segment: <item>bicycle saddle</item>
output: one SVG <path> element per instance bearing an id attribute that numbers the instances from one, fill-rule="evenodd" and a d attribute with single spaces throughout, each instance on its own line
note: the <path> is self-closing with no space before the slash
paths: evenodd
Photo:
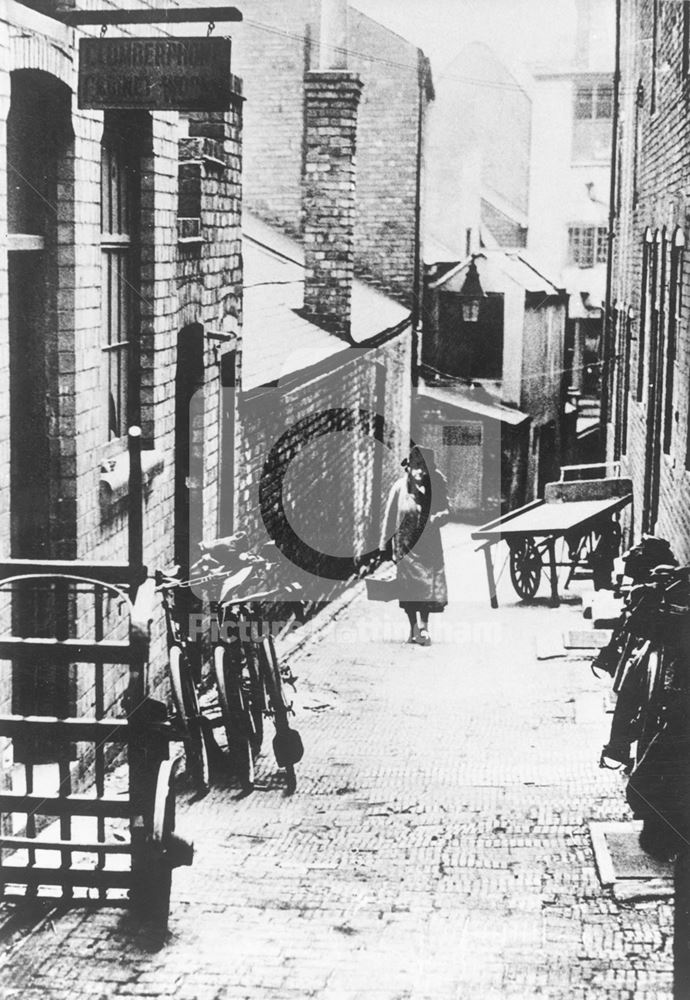
<path id="1" fill-rule="evenodd" d="M 254 571 L 254 566 L 250 564 L 243 567 L 225 579 L 220 593 L 219 600 L 220 604 L 229 603 L 230 596 L 239 589 L 251 575 Z"/>

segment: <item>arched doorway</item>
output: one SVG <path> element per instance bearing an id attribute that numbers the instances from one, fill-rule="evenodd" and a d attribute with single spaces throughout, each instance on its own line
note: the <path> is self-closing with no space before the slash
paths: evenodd
<path id="1" fill-rule="evenodd" d="M 20 558 L 69 558 L 73 555 L 76 535 L 76 502 L 61 497 L 63 435 L 74 405 L 74 397 L 59 393 L 62 370 L 72 371 L 74 321 L 69 289 L 62 284 L 57 245 L 69 242 L 69 225 L 73 218 L 73 198 L 71 190 L 71 91 L 57 79 L 42 71 L 22 70 L 11 73 L 10 107 L 7 122 L 7 177 L 9 330 L 10 460 L 9 504 L 10 510 L 10 554 Z M 12 705 L 15 713 L 63 716 L 69 713 L 69 671 L 17 655 L 13 660 Z M 56 588 L 51 592 L 13 593 L 11 611 L 13 632 L 66 636 L 70 617 L 66 591 Z M 52 746 L 50 740 L 29 738 L 13 745 L 15 762 L 41 763 L 57 759 L 57 753 L 70 755 L 70 748 Z"/>
<path id="2" fill-rule="evenodd" d="M 7 124 L 8 207 L 9 232 L 8 275 L 9 299 L 10 479 L 11 555 L 24 558 L 52 556 L 51 517 L 56 520 L 60 472 L 55 466 L 59 445 L 61 408 L 69 404 L 59 396 L 60 353 L 59 342 L 61 319 L 58 313 L 58 208 L 63 226 L 71 214 L 71 205 L 58 197 L 58 179 L 64 196 L 65 161 L 72 134 L 70 113 L 71 93 L 66 86 L 44 72 L 23 70 L 11 73 L 11 101 Z"/>

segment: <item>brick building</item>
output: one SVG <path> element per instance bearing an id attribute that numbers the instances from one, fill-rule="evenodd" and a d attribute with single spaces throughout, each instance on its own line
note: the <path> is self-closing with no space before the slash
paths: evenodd
<path id="1" fill-rule="evenodd" d="M 635 499 L 632 532 L 653 531 L 668 539 L 680 560 L 690 560 L 690 362 L 688 268 L 685 251 L 690 193 L 690 131 L 687 112 L 690 74 L 690 9 L 687 4 L 657 3 L 650 0 L 622 0 L 618 6 L 620 79 L 617 86 L 614 233 L 607 344 L 608 404 L 606 425 L 609 458 L 620 460 L 625 474 L 633 478 Z"/>
<path id="2" fill-rule="evenodd" d="M 240 80 L 232 79 L 232 106 L 229 112 L 195 113 L 81 110 L 77 102 L 78 39 L 99 30 L 68 28 L 54 16 L 58 6 L 50 0 L 28 4 L 7 0 L 0 19 L 0 231 L 10 234 L 0 242 L 0 545 L 5 556 L 56 559 L 127 560 L 128 426 L 141 425 L 143 436 L 144 508 L 144 562 L 153 568 L 189 559 L 189 543 L 197 534 L 218 532 L 223 496 L 232 486 L 221 475 L 221 374 L 232 367 L 240 336 L 242 291 L 240 227 L 242 98 Z M 155 621 L 150 681 L 156 689 L 163 681 L 165 652 L 162 621 Z M 118 35 L 162 36 L 156 25 L 116 28 Z M 15 703 L 16 710 L 36 709 L 36 704 Z M 156 7 L 139 0 L 136 8 Z"/>
<path id="3" fill-rule="evenodd" d="M 531 261 L 569 294 L 563 353 L 564 381 L 588 401 L 582 409 L 577 449 L 601 449 L 598 433 L 599 352 L 606 269 L 610 177 L 609 162 L 613 87 L 613 8 L 609 0 L 561 0 L 553 5 L 553 22 L 537 34 L 526 29 L 503 56 L 500 32 L 483 31 L 483 40 L 468 43 L 437 79 L 437 97 L 430 115 L 429 167 L 424 232 L 425 261 L 431 266 L 457 264 L 481 248 L 526 248 Z M 506 0 L 495 0 L 491 13 L 495 20 L 501 10 L 506 24 L 513 22 L 514 11 Z M 572 460 L 573 454 L 563 453 L 563 461 Z"/>
<path id="4" fill-rule="evenodd" d="M 455 437 L 459 446 L 443 450 L 444 459 L 452 463 L 444 470 L 449 477 L 451 504 L 457 514 L 494 515 L 542 495 L 545 483 L 559 477 L 559 459 L 564 449 L 563 346 L 567 302 L 564 291 L 535 269 L 521 251 L 485 250 L 438 276 L 431 275 L 427 285 L 426 318 L 421 353 L 423 382 L 416 400 L 415 414 L 424 442 L 432 446 Z M 442 413 L 454 407 L 454 420 Z"/>
<path id="5" fill-rule="evenodd" d="M 462 260 L 482 246 L 510 248 L 524 247 L 526 242 L 529 187 L 531 111 L 530 83 L 518 69 L 508 68 L 485 43 L 476 42 L 464 47 L 436 80 L 436 98 L 430 110 L 424 215 L 425 259 L 428 264 Z"/>
<path id="6" fill-rule="evenodd" d="M 243 348 L 238 389 L 239 434 L 236 523 L 258 543 L 272 536 L 286 557 L 285 574 L 301 576 L 314 602 L 328 595 L 334 585 L 356 573 L 377 546 L 382 504 L 409 444 L 413 312 L 419 260 L 418 215 L 424 104 L 430 95 L 426 61 L 415 48 L 352 9 L 325 1 L 322 5 L 295 4 L 275 10 L 274 35 L 268 20 L 276 4 L 251 3 L 235 52 L 246 80 L 244 257 L 246 266 Z"/>
<path id="7" fill-rule="evenodd" d="M 584 397 L 594 400 L 599 396 L 599 344 L 602 328 L 602 308 L 605 294 L 610 186 L 610 155 L 613 100 L 613 60 L 614 56 L 613 5 L 607 0 L 578 0 L 573 4 L 574 32 L 531 67 L 533 76 L 532 153 L 530 168 L 530 203 L 527 248 L 538 266 L 547 267 L 569 294 L 565 360 L 569 384 Z"/>
<path id="8" fill-rule="evenodd" d="M 427 109 L 434 95 L 428 60 L 418 48 L 350 6 L 347 18 L 347 35 L 340 40 L 340 48 L 347 49 L 347 68 L 361 79 L 363 87 L 357 120 L 357 180 L 354 228 L 354 273 L 411 307 L 418 289 L 419 227 L 422 175 L 422 150 Z M 244 204 L 260 219 L 293 236 L 301 237 L 304 223 L 302 189 L 305 172 L 305 71 L 318 67 L 321 56 L 322 13 L 326 12 L 331 0 L 250 0 L 242 6 L 244 20 L 235 35 L 234 70 L 242 77 L 246 99 L 244 158 Z"/>

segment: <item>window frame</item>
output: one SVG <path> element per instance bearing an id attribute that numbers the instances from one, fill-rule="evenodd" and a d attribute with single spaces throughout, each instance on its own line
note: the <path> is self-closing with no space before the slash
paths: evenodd
<path id="1" fill-rule="evenodd" d="M 604 74 L 595 74 L 574 79 L 571 100 L 571 160 L 573 165 L 598 164 L 605 165 L 610 159 L 610 138 L 613 119 L 614 85 L 612 75 Z"/>
<path id="2" fill-rule="evenodd" d="M 572 223 L 568 227 L 568 264 L 583 269 L 592 268 L 600 264 L 606 264 L 608 249 L 608 230 L 606 226 L 599 226 L 586 224 Z M 581 249 L 584 245 L 587 249 L 586 257 L 582 257 Z M 601 246 L 604 249 L 603 257 L 599 255 Z M 580 234 L 578 239 L 574 234 Z"/>
<path id="3" fill-rule="evenodd" d="M 649 315 L 649 288 L 651 251 L 653 240 L 651 229 L 647 226 L 643 238 L 641 286 L 640 291 L 640 315 L 637 342 L 638 346 L 637 355 L 637 373 L 635 398 L 637 403 L 643 400 L 647 324 Z"/>
<path id="4" fill-rule="evenodd" d="M 631 349 L 633 337 L 632 330 L 634 315 L 633 308 L 629 307 L 626 314 L 624 336 L 624 351 L 622 361 L 623 378 L 621 424 L 620 445 L 621 455 L 627 455 L 628 435 L 629 401 L 631 392 L 631 373 L 630 369 Z"/>
<path id="5" fill-rule="evenodd" d="M 593 80 L 575 84 L 574 105 L 573 115 L 576 121 L 613 121 L 613 103 L 614 91 L 613 82 L 608 80 Z M 577 109 L 581 106 L 581 95 L 588 93 L 589 114 L 579 114 Z M 608 106 L 609 110 L 608 114 L 599 114 L 599 108 L 603 93 L 607 93 Z"/>
<path id="6" fill-rule="evenodd" d="M 101 226 L 100 238 L 101 260 L 101 342 L 106 441 L 120 440 L 126 436 L 131 419 L 132 396 L 130 375 L 133 343 L 138 324 L 138 299 L 136 249 L 139 211 L 140 171 L 137 153 L 127 138 L 127 126 L 124 116 L 106 112 L 101 143 Z"/>

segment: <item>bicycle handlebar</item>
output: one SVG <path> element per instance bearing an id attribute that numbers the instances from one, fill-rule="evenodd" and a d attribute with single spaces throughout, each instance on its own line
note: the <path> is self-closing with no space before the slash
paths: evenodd
<path id="1" fill-rule="evenodd" d="M 666 564 L 662 564 L 657 566 L 650 571 L 650 578 L 654 581 L 675 583 L 686 582 L 690 581 L 690 565 L 680 566 L 675 566 Z"/>

